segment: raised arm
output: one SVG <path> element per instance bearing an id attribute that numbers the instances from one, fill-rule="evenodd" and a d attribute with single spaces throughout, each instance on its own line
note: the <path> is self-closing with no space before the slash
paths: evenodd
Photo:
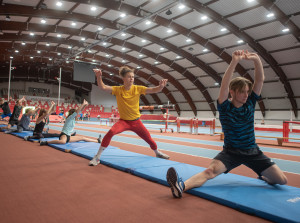
<path id="1" fill-rule="evenodd" d="M 88 102 L 84 99 L 83 103 L 82 103 L 76 111 L 77 115 L 80 111 L 82 111 L 83 108 L 88 105 Z"/>
<path id="2" fill-rule="evenodd" d="M 54 101 L 51 101 L 51 105 L 47 112 L 37 118 L 39 119 L 36 120 L 36 124 L 39 124 L 42 120 L 50 115 L 52 110 L 53 110 L 55 103 Z"/>
<path id="3" fill-rule="evenodd" d="M 146 89 L 146 94 L 157 93 L 162 91 L 162 90 L 166 85 L 168 81 L 168 79 L 162 79 L 161 81 L 160 79 L 159 85 L 155 87 L 151 87 Z"/>
<path id="4" fill-rule="evenodd" d="M 95 75 L 97 79 L 97 84 L 100 89 L 109 93 L 112 93 L 112 87 L 110 86 L 105 85 L 102 80 L 102 71 L 99 69 L 93 69 L 93 70 L 95 73 Z"/>
<path id="5" fill-rule="evenodd" d="M 244 55 L 244 51 L 242 50 L 238 50 L 233 52 L 232 57 L 231 63 L 229 65 L 222 79 L 220 90 L 218 98 L 218 103 L 221 104 L 226 100 L 227 100 L 229 92 L 229 85 L 232 78 L 233 73 L 239 61 L 242 60 L 242 59 Z"/>
<path id="6" fill-rule="evenodd" d="M 245 60 L 250 60 L 254 62 L 255 70 L 254 76 L 254 80 L 253 91 L 258 95 L 260 95 L 262 90 L 263 85 L 265 77 L 264 74 L 263 66 L 259 56 L 255 53 L 250 53 L 247 51 L 246 50 L 245 56 Z"/>

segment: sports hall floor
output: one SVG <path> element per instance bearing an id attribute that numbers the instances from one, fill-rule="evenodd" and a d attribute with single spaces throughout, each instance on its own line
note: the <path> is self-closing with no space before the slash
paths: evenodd
<path id="1" fill-rule="evenodd" d="M 27 223 L 70 222 L 74 223 L 79 222 L 165 222 L 244 222 L 268 222 L 267 220 L 246 214 L 222 205 L 185 193 L 182 199 L 173 199 L 169 188 L 161 185 L 103 165 L 92 167 L 88 166 L 88 160 L 71 154 L 59 151 L 47 146 L 42 147 L 35 143 L 25 141 L 17 137 L 0 132 L 0 219 L 0 223 Z M 161 133 L 153 128 L 149 130 L 161 150 L 169 155 L 173 160 L 203 167 L 207 167 L 213 155 L 221 150 L 223 142 L 219 140 L 219 136 L 201 135 L 192 135 L 185 133 Z M 275 140 L 256 139 L 264 152 L 276 162 L 288 177 L 288 185 L 300 188 L 300 158 L 298 154 L 300 150 L 300 143 L 285 143 L 280 148 Z M 132 132 L 126 132 L 114 137 L 111 145 L 129 151 L 153 156 L 153 153 L 144 142 Z M 78 122 L 75 128 L 77 134 L 96 138 L 100 132 L 103 136 L 110 127 Z M 255 178 L 255 173 L 242 165 L 231 172 L 233 173 Z M 58 132 L 63 124 L 53 123 L 50 127 L 50 132 Z"/>

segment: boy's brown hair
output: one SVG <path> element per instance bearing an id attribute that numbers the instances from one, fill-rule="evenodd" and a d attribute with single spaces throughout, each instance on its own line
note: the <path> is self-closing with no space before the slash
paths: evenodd
<path id="1" fill-rule="evenodd" d="M 126 74 L 130 72 L 134 72 L 134 69 L 131 69 L 127 66 L 123 66 L 119 68 L 119 74 L 121 77 L 125 77 Z"/>
<path id="2" fill-rule="evenodd" d="M 253 83 L 249 80 L 243 77 L 237 77 L 233 79 L 232 79 L 229 85 L 229 90 L 233 90 L 234 91 L 238 90 L 238 92 L 241 92 L 247 84 L 249 88 L 249 92 L 251 92 L 253 87 Z"/>

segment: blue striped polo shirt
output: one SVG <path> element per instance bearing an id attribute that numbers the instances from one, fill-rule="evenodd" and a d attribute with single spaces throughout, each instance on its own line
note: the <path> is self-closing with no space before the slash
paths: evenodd
<path id="1" fill-rule="evenodd" d="M 255 141 L 254 124 L 254 117 L 255 107 L 257 100 L 261 98 L 252 91 L 246 102 L 243 106 L 237 108 L 232 104 L 230 100 L 226 100 L 221 104 L 217 103 L 217 108 L 219 112 L 219 118 L 221 123 L 225 138 L 224 139 L 224 147 L 229 148 L 250 149 L 258 146 Z"/>

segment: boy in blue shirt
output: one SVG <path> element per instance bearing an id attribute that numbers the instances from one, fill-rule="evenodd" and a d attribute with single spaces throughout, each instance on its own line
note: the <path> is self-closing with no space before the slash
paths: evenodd
<path id="1" fill-rule="evenodd" d="M 193 176 L 184 182 L 179 178 L 175 168 L 171 167 L 167 173 L 167 180 L 171 188 L 173 196 L 177 198 L 181 198 L 184 191 L 201 186 L 207 181 L 223 173 L 227 173 L 242 164 L 247 166 L 257 173 L 260 179 L 265 181 L 270 184 L 280 184 L 282 185 L 287 183 L 287 178 L 275 163 L 261 151 L 255 141 L 254 128 L 254 119 L 255 105 L 260 96 L 264 80 L 264 73 L 261 61 L 257 54 L 241 50 L 237 50 L 232 55 L 232 60 L 223 77 L 217 102 L 220 120 L 225 137 L 223 149 L 212 161 L 206 170 Z M 236 66 L 242 60 L 254 61 L 255 71 L 254 84 L 247 79 L 242 77 L 232 78 L 233 73 Z M 230 101 L 228 98 L 229 92 L 231 96 Z"/>

